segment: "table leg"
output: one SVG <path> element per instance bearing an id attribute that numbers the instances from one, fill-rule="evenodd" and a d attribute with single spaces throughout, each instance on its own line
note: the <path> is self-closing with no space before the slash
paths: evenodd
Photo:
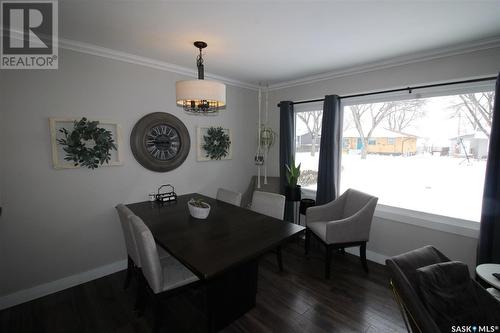
<path id="1" fill-rule="evenodd" d="M 225 327 L 243 315 L 255 306 L 256 302 L 257 285 L 258 277 L 258 259 L 253 260 L 238 266 L 206 282 L 206 309 L 208 332 L 217 332 Z"/>

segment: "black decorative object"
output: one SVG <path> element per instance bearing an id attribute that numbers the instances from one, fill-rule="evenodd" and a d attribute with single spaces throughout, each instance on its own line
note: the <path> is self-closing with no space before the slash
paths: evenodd
<path id="1" fill-rule="evenodd" d="M 189 153 L 190 147 L 190 137 L 187 129 L 180 119 L 168 113 L 159 112 L 155 112 L 142 117 L 136 124 L 133 129 L 131 134 L 130 141 L 132 152 L 137 161 L 146 168 L 153 171 L 164 172 L 172 170 L 180 166 L 185 160 Z"/>
<path id="2" fill-rule="evenodd" d="M 89 121 L 84 117 L 78 121 L 74 121 L 74 125 L 73 130 L 69 131 L 65 128 L 58 129 L 63 134 L 63 138 L 57 139 L 58 143 L 63 146 L 63 150 L 67 155 L 63 158 L 67 161 L 72 161 L 75 166 L 83 166 L 92 169 L 98 168 L 101 165 L 110 161 L 112 150 L 117 150 L 111 131 L 98 127 L 99 121 Z"/>
<path id="3" fill-rule="evenodd" d="M 295 187 L 287 186 L 285 188 L 285 196 L 287 201 L 300 201 L 301 199 L 301 186 L 299 185 L 293 186 Z"/>
<path id="4" fill-rule="evenodd" d="M 314 207 L 316 204 L 315 200 L 305 198 L 300 200 L 299 211 L 299 218 L 298 223 L 300 226 L 300 215 L 306 215 L 306 212 L 309 207 Z"/>
<path id="5" fill-rule="evenodd" d="M 207 157 L 213 160 L 220 160 L 228 155 L 231 143 L 230 136 L 226 133 L 222 127 L 211 127 L 207 129 L 207 134 L 203 136 L 204 142 L 202 146 L 206 153 L 206 157 Z"/>
<path id="6" fill-rule="evenodd" d="M 156 196 L 156 201 L 163 202 L 177 201 L 177 195 L 174 188 L 171 184 L 166 184 L 159 187 Z"/>

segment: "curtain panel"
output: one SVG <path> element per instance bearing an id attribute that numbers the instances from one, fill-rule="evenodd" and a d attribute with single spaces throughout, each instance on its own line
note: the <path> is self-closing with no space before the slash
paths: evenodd
<path id="1" fill-rule="evenodd" d="M 286 176 L 286 165 L 289 165 L 294 158 L 294 146 L 295 140 L 294 136 L 295 126 L 294 119 L 295 121 L 293 102 L 289 101 L 280 101 L 280 126 L 279 139 L 280 143 L 279 148 L 280 188 L 281 194 L 285 194 L 285 187 L 287 183 Z M 285 220 L 289 221 L 293 221 L 293 210 L 292 203 L 287 201 L 285 207 Z"/>
<path id="2" fill-rule="evenodd" d="M 342 113 L 340 109 L 340 98 L 336 95 L 327 95 L 324 100 L 321 133 L 317 188 L 316 199 L 316 204 L 321 205 L 329 202 L 335 199 L 338 195 L 340 170 L 340 163 L 342 144 L 341 139 L 342 133 Z"/>
<path id="3" fill-rule="evenodd" d="M 478 246 L 477 261 L 478 264 L 487 263 L 500 263 L 500 72 L 497 77 L 494 104 L 488 156 L 486 168 L 483 198 L 479 240 Z"/>

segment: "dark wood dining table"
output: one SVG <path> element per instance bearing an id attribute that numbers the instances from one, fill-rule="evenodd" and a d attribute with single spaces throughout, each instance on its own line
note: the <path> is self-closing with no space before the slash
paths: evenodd
<path id="1" fill-rule="evenodd" d="M 303 227 L 254 212 L 248 209 L 232 205 L 197 193 L 178 196 L 177 201 L 163 203 L 146 201 L 127 205 L 135 214 L 141 218 L 150 229 L 156 242 L 199 277 L 203 285 L 206 299 L 206 316 L 205 331 L 217 332 L 244 314 L 255 306 L 257 287 L 259 257 L 281 244 L 303 232 Z M 206 220 L 196 219 L 190 216 L 187 203 L 192 198 L 200 198 L 211 206 L 210 214 Z"/>

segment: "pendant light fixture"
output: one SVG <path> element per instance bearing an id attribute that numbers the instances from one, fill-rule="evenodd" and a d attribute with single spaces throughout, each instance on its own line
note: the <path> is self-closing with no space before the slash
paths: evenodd
<path id="1" fill-rule="evenodd" d="M 202 50 L 207 47 L 207 43 L 200 41 L 194 42 L 194 46 L 199 49 L 199 54 L 196 62 L 198 70 L 198 80 L 185 80 L 176 82 L 176 101 L 177 105 L 182 107 L 187 113 L 196 114 L 212 114 L 216 113 L 225 107 L 226 103 L 226 89 L 225 84 L 216 81 L 204 80 L 204 62 L 202 54 Z"/>

